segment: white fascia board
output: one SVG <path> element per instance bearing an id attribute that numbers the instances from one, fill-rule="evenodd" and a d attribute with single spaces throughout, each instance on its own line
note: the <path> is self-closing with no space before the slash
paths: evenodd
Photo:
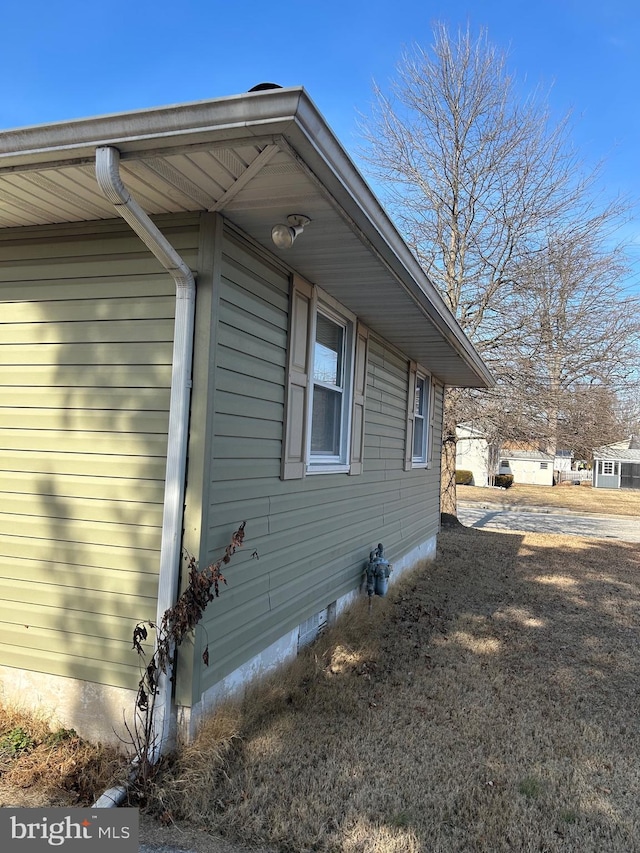
<path id="1" fill-rule="evenodd" d="M 240 95 L 224 98 L 67 121 L 46 125 L 39 125 L 0 132 L 0 166 L 44 165 L 54 161 L 74 161 L 80 158 L 93 158 L 95 147 L 111 145 L 118 147 L 124 160 L 126 155 L 167 148 L 178 150 L 199 143 L 231 142 L 235 140 L 284 133 L 293 122 L 303 90 L 296 88 Z"/>

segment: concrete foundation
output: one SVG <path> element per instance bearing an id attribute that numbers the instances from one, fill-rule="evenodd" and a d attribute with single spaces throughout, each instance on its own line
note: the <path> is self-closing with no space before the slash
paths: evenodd
<path id="1" fill-rule="evenodd" d="M 72 728 L 83 738 L 89 741 L 107 743 L 120 746 L 125 745 L 128 737 L 124 721 L 132 719 L 136 696 L 135 691 L 58 676 L 21 670 L 0 665 L 0 697 L 2 701 L 15 707 L 46 717 L 52 729 L 61 728 Z"/>

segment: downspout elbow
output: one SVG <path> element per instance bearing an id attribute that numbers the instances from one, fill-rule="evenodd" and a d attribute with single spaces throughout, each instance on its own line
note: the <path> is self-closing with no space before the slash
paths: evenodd
<path id="1" fill-rule="evenodd" d="M 173 278 L 179 291 L 183 289 L 195 293 L 195 279 L 191 270 L 126 188 L 120 177 L 120 154 L 117 148 L 110 146 L 103 146 L 96 149 L 96 175 L 97 181 L 104 195 L 114 206 L 119 214 L 131 227 Z"/>

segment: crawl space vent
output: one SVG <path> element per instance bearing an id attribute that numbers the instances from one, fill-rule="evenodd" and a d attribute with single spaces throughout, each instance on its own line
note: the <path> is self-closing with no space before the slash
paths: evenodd
<path id="1" fill-rule="evenodd" d="M 298 636 L 298 649 L 310 644 L 316 639 L 327 624 L 328 620 L 328 609 L 327 608 L 315 614 L 300 624 Z"/>

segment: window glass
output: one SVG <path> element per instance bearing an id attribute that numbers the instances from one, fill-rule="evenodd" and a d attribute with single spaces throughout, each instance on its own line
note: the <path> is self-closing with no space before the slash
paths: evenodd
<path id="1" fill-rule="evenodd" d="M 424 402 L 425 380 L 421 377 L 417 377 L 416 382 L 415 405 L 415 413 L 424 418 Z"/>
<path id="2" fill-rule="evenodd" d="M 340 434 L 342 399 L 342 394 L 328 389 L 318 385 L 314 388 L 312 410 L 311 451 L 311 455 L 334 456 L 340 456 Z"/>
<path id="3" fill-rule="evenodd" d="M 323 466 L 347 464 L 347 452 L 348 412 L 350 380 L 350 357 L 348 353 L 348 344 L 350 340 L 350 324 L 337 316 L 333 317 L 319 309 L 316 315 L 316 328 L 313 352 L 313 382 L 311 408 L 310 462 L 318 471 Z"/>
<path id="4" fill-rule="evenodd" d="M 414 425 L 414 446 L 413 453 L 414 461 L 424 461 L 425 431 L 424 418 L 416 418 Z"/>
<path id="5" fill-rule="evenodd" d="M 344 329 L 324 315 L 319 313 L 317 317 L 315 346 L 314 351 L 314 380 L 325 383 L 336 385 L 341 385 Z"/>

